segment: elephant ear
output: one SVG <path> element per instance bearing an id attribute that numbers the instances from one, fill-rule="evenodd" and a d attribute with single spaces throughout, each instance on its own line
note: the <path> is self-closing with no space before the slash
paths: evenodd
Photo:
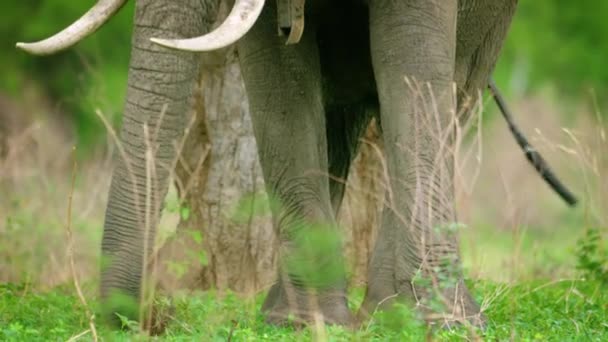
<path id="1" fill-rule="evenodd" d="M 16 44 L 16 47 L 36 55 L 46 55 L 55 53 L 68 48 L 74 45 L 97 30 L 120 10 L 127 0 L 99 0 L 95 5 L 80 18 L 68 27 L 56 34 L 46 39 L 32 43 L 26 43 L 20 42 Z"/>
<path id="2" fill-rule="evenodd" d="M 237 0 L 231 12 L 223 23 L 217 28 L 211 32 L 202 36 L 188 39 L 179 39 L 175 40 L 167 39 L 151 38 L 150 40 L 155 43 L 170 48 L 196 52 L 211 51 L 223 48 L 234 43 L 246 34 L 253 26 L 260 14 L 264 6 L 265 0 Z"/>

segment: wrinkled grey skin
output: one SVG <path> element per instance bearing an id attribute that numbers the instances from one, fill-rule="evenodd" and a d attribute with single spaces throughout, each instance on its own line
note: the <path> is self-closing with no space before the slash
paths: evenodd
<path id="1" fill-rule="evenodd" d="M 176 156 L 175 142 L 180 141 L 186 126 L 186 115 L 194 85 L 198 75 L 200 58 L 196 54 L 168 50 L 150 42 L 150 37 L 165 36 L 174 38 L 200 35 L 211 25 L 203 19 L 217 10 L 215 1 L 161 1 L 141 0 L 136 2 L 127 91 L 120 136 L 124 152 L 118 159 L 113 173 L 105 219 L 102 246 L 101 295 L 107 313 L 120 312 L 132 318 L 138 318 L 137 309 L 132 305 L 140 300 L 144 253 L 150 252 L 160 211 L 158 205 L 166 195 L 170 168 Z M 146 151 L 150 145 L 157 148 L 155 155 L 146 159 Z M 149 230 L 148 243 L 144 244 L 145 230 Z M 147 175 L 147 170 L 155 170 L 155 176 Z M 148 139 L 144 131 L 144 125 L 149 127 Z M 147 160 L 152 160 L 152 165 L 147 165 Z M 129 303 L 125 298 L 134 299 Z"/>
<path id="2" fill-rule="evenodd" d="M 456 237 L 437 229 L 457 221 L 454 208 L 453 163 L 445 149 L 452 141 L 449 133 L 444 140 L 437 137 L 449 129 L 456 100 L 461 108 L 466 97 L 484 89 L 494 66 L 518 0 L 310 0 L 306 2 L 306 29 L 299 44 L 286 46 L 277 33 L 275 0 L 269 0 L 256 24 L 237 46 L 267 191 L 282 203 L 272 214 L 282 240 L 280 260 L 285 261 L 293 247 L 293 234 L 314 223 L 333 228 L 345 188 L 335 177 L 345 178 L 358 146 L 358 140 L 370 119 L 376 115 L 381 123 L 390 188 L 381 227 L 371 261 L 366 298 L 361 311 L 363 315 L 398 298 L 424 303 L 434 293 L 429 286 L 417 286 L 416 273 L 433 282 L 442 271 L 453 283 L 438 290 L 445 300 L 445 311 L 479 324 L 479 309 L 462 282 Z M 170 166 L 175 157 L 174 142 L 181 138 L 185 126 L 186 110 L 200 64 L 197 54 L 166 49 L 151 43 L 149 37 L 194 37 L 208 30 L 206 19 L 212 17 L 216 9 L 212 1 L 199 0 L 137 1 L 128 85 L 121 136 L 129 164 L 120 158 L 113 175 L 101 249 L 107 262 L 102 272 L 102 299 L 111 312 L 136 315 L 110 298 L 116 293 L 139 299 L 145 248 L 143 226 L 152 228 L 147 241 L 153 240 L 159 209 L 146 210 L 146 203 L 159 203 L 166 195 Z M 317 306 L 326 322 L 348 324 L 352 319 L 346 300 L 344 277 L 306 289 L 303 280 L 293 275 L 286 262 L 281 263 L 278 282 L 270 291 L 263 308 L 272 322 L 282 322 L 290 312 L 305 320 L 310 320 L 310 292 L 317 292 Z M 155 173 L 152 187 L 147 186 L 144 123 L 148 123 L 158 148 L 153 159 Z M 331 250 L 315 264 L 320 275 L 335 271 L 335 263 L 342 264 L 340 249 Z M 434 101 L 425 85 L 417 95 L 407 85 L 403 77 L 430 84 Z M 458 86 L 458 98 L 451 97 L 453 81 Z M 154 129 L 164 112 L 158 132 Z"/>

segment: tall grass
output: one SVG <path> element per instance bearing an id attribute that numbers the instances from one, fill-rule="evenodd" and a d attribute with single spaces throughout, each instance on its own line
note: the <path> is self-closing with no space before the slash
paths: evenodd
<path id="1" fill-rule="evenodd" d="M 506 283 L 496 287 L 481 300 L 484 310 L 492 311 L 492 305 L 517 283 L 524 281 L 541 281 L 548 284 L 577 280 L 575 244 L 588 227 L 600 227 L 604 237 L 608 220 L 608 184 L 603 177 L 608 175 L 607 145 L 605 127 L 600 116 L 583 107 L 575 118 L 566 118 L 559 108 L 540 97 L 531 97 L 517 102 L 514 107 L 518 122 L 556 171 L 584 200 L 576 210 L 568 209 L 528 164 L 501 120 L 491 120 L 481 128 L 481 121 L 472 121 L 479 129 L 472 134 L 459 136 L 461 146 L 457 159 L 459 221 L 468 222 L 461 232 L 462 251 L 468 275 L 475 280 L 486 279 Z M 44 123 L 33 122 L 24 129 L 10 136 L 8 153 L 0 164 L 0 282 L 25 284 L 22 294 L 51 289 L 78 279 L 84 286 L 83 297 L 95 299 L 102 223 L 113 155 L 120 152 L 110 147 L 79 164 L 74 184 L 70 181 L 72 173 L 72 142 Z M 360 208 L 370 201 L 359 199 L 370 194 L 359 190 L 367 182 L 354 179 L 346 189 L 349 193 L 341 217 L 342 224 L 353 225 L 359 218 L 356 212 L 377 213 L 380 208 Z M 352 231 L 347 236 L 346 253 L 352 262 L 353 273 L 364 274 L 370 244 L 373 234 L 363 233 Z M 360 162 L 353 167 L 363 169 L 357 177 L 380 177 L 385 174 L 378 148 L 372 143 L 364 143 L 372 154 L 376 153 L 376 170 L 367 170 Z M 170 229 L 175 225 L 180 213 L 166 211 L 160 226 Z M 71 206 L 71 240 L 65 237 L 67 206 Z M 363 279 L 359 277 L 353 284 L 360 285 Z M 325 330 L 317 329 L 321 340 Z M 366 249 L 363 253 L 356 251 L 362 246 Z M 562 128 L 567 120 L 569 129 Z M 379 217 L 373 216 L 368 224 Z"/>

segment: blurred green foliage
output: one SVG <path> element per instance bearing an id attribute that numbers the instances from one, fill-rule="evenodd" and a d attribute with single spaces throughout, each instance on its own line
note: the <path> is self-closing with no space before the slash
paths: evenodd
<path id="1" fill-rule="evenodd" d="M 33 56 L 15 48 L 14 44 L 18 41 L 30 42 L 40 40 L 64 28 L 88 10 L 95 1 L 70 1 L 52 0 L 44 1 L 24 0 L 16 1 L 11 0 L 0 2 L 0 12 L 4 14 L 0 25 L 2 60 L 0 64 L 0 92 L 13 98 L 15 102 L 19 103 L 25 100 L 24 89 L 35 87 L 51 99 L 53 108 L 48 108 L 69 117 L 81 147 L 90 145 L 103 137 L 105 131 L 100 121 L 93 113 L 97 107 L 114 123 L 118 122 L 125 90 L 129 56 L 131 24 L 133 15 L 133 2 L 129 2 L 108 24 L 73 48 L 51 56 Z"/>
<path id="2" fill-rule="evenodd" d="M 77 1 L 55 0 L 40 1 L 28 0 L 10 0 L 0 2 L 0 10 L 4 17 L 0 24 L 0 33 L 4 39 L 0 40 L 2 54 L 0 91 L 14 98 L 16 102 L 23 100 L 21 94 L 26 84 L 35 84 L 51 98 L 57 109 L 71 118 L 81 146 L 87 146 L 103 137 L 105 131 L 93 111 L 99 107 L 114 123 L 118 122 L 126 85 L 133 4 L 133 0 L 121 10 L 117 16 L 95 34 L 69 50 L 53 56 L 38 57 L 29 55 L 14 48 L 15 41 L 34 41 L 48 36 L 63 28 L 81 15 L 92 5 L 94 1 Z M 509 91 L 522 94 L 550 84 L 561 96 L 566 95 L 576 101 L 587 96 L 591 87 L 600 95 L 608 89 L 608 68 L 604 66 L 608 58 L 608 20 L 604 19 L 608 11 L 608 1 L 580 0 L 576 1 L 562 0 L 532 1 L 521 1 L 509 36 L 496 72 L 498 83 L 510 84 Z"/>
<path id="3" fill-rule="evenodd" d="M 520 2 L 496 72 L 498 77 L 502 82 L 511 81 L 511 86 L 518 87 L 517 92 L 524 93 L 549 84 L 558 91 L 559 95 L 568 97 L 573 101 L 589 95 L 590 89 L 594 89 L 597 94 L 601 94 L 608 90 L 608 69 L 605 65 L 608 61 L 608 21 L 606 17 L 608 10 L 608 1 L 582 0 L 559 0 L 537 1 L 530 0 Z M 608 102 L 603 98 L 603 103 Z"/>

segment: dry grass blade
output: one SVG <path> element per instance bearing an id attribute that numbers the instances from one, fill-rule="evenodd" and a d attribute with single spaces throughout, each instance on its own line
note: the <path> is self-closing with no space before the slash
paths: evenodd
<path id="1" fill-rule="evenodd" d="M 95 318 L 89 307 L 78 280 L 74 259 L 74 252 L 72 227 L 72 209 L 73 193 L 75 186 L 77 167 L 77 163 L 75 157 L 75 147 L 73 153 L 74 160 L 72 174 L 71 185 L 68 200 L 66 229 L 68 241 L 67 254 L 74 285 L 76 289 L 78 297 L 85 310 L 87 316 L 89 320 L 90 331 L 94 341 L 98 341 L 98 337 L 94 322 Z M 80 337 L 77 334 L 74 338 Z"/>
<path id="2" fill-rule="evenodd" d="M 89 329 L 86 330 L 78 334 L 73 336 L 66 341 L 68 342 L 76 341 L 87 334 L 91 332 L 91 330 Z"/>

